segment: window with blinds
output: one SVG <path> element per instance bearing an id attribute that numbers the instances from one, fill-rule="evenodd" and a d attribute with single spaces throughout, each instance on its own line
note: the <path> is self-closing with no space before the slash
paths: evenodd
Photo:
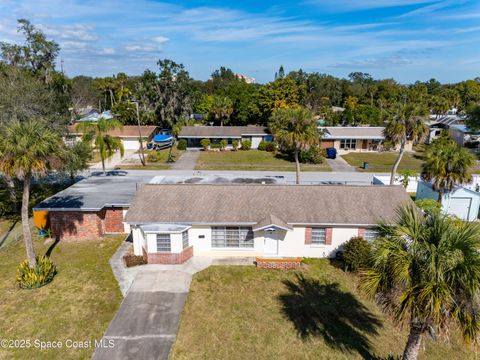
<path id="1" fill-rule="evenodd" d="M 212 248 L 253 248 L 254 245 L 252 228 L 248 227 L 212 227 Z"/>
<path id="2" fill-rule="evenodd" d="M 170 234 L 157 234 L 156 237 L 157 247 L 157 251 L 160 252 L 171 252 L 171 241 Z"/>
<path id="3" fill-rule="evenodd" d="M 326 243 L 326 228 L 312 228 L 311 235 L 311 243 L 313 244 L 322 245 Z"/>
<path id="4" fill-rule="evenodd" d="M 182 233 L 182 239 L 183 249 L 187 248 L 189 245 L 189 243 L 188 230 Z"/>

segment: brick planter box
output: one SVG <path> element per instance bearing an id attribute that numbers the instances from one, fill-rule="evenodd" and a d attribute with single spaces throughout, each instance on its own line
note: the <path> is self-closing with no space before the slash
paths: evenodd
<path id="1" fill-rule="evenodd" d="M 152 253 L 145 253 L 144 249 L 144 256 L 149 264 L 182 264 L 193 256 L 193 246 L 189 246 L 179 253 L 162 252 Z"/>
<path id="2" fill-rule="evenodd" d="M 302 258 L 257 258 L 255 263 L 257 268 L 268 269 L 294 269 L 300 267 L 301 265 Z"/>

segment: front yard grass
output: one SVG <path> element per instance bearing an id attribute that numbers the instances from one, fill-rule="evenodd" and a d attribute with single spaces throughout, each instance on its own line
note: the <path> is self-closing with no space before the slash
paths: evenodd
<path id="1" fill-rule="evenodd" d="M 269 152 L 256 150 L 251 150 L 245 151 L 239 150 L 237 151 L 202 151 L 197 161 L 195 168 L 197 170 L 233 170 L 256 171 L 295 171 L 295 163 L 277 156 L 273 152 Z M 325 161 L 323 164 L 301 164 L 301 171 L 331 171 L 331 169 Z"/>
<path id="2" fill-rule="evenodd" d="M 352 152 L 342 156 L 349 164 L 355 167 L 360 171 L 373 172 L 390 172 L 395 161 L 398 155 L 396 152 L 364 153 Z M 398 170 L 409 169 L 420 172 L 422 164 L 421 153 L 405 153 L 399 166 Z M 363 169 L 363 163 L 368 161 L 369 165 L 368 169 Z"/>
<path id="3" fill-rule="evenodd" d="M 372 301 L 368 300 L 357 291 L 357 278 L 331 265 L 327 259 L 306 260 L 308 265 L 298 270 L 264 270 L 243 266 L 213 266 L 195 275 L 191 287 L 182 316 L 176 342 L 173 348 L 172 359 L 349 359 L 381 359 L 390 354 L 400 355 L 407 340 L 407 329 L 394 324 Z M 449 343 L 427 339 L 421 351 L 421 359 L 443 360 L 448 359 L 477 359 L 474 348 L 464 343 L 454 332 Z"/>
<path id="4" fill-rule="evenodd" d="M 110 267 L 108 260 L 126 236 L 110 236 L 100 241 L 64 242 L 60 241 L 51 253 L 51 258 L 56 265 L 58 273 L 52 283 L 38 289 L 30 290 L 20 290 L 16 287 L 15 278 L 18 264 L 26 258 L 23 242 L 17 241 L 0 250 L 0 312 L 1 316 L 0 331 L 1 339 L 38 339 L 44 341 L 65 341 L 69 339 L 77 341 L 100 340 L 122 299 L 121 293 Z M 31 349 L 0 349 L 0 359 L 85 359 L 91 357 L 95 348 L 77 349 L 61 349 L 45 350 Z M 44 255 L 49 247 L 43 243 L 43 238 L 35 240 L 37 255 Z"/>
<path id="5" fill-rule="evenodd" d="M 144 166 L 138 161 L 134 163 L 123 162 L 119 165 L 115 167 L 115 169 L 122 170 L 167 170 L 171 168 L 174 163 L 167 163 L 169 153 L 169 149 L 164 149 L 162 150 L 145 150 L 146 165 Z M 175 146 L 172 150 L 172 154 L 175 160 L 178 161 L 184 151 L 178 150 Z M 155 161 L 150 161 L 152 158 L 149 159 L 149 154 L 154 154 L 155 158 Z"/>

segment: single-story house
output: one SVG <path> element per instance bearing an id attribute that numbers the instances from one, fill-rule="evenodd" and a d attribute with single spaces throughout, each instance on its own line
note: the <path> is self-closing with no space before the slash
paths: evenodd
<path id="1" fill-rule="evenodd" d="M 178 136 L 178 139 L 187 139 L 187 147 L 201 147 L 200 141 L 203 139 L 209 139 L 213 144 L 218 143 L 223 139 L 227 140 L 228 146 L 226 147 L 231 147 L 233 140 L 236 140 L 240 142 L 244 140 L 250 140 L 252 143 L 252 149 L 256 149 L 262 140 L 269 141 L 273 139 L 267 128 L 260 126 L 184 126 Z"/>
<path id="2" fill-rule="evenodd" d="M 376 236 L 374 227 L 380 219 L 393 222 L 398 206 L 413 203 L 401 186 L 294 185 L 256 185 L 183 184 L 167 185 L 148 184 L 140 186 L 123 220 L 131 227 L 135 254 L 146 257 L 149 263 L 182 263 L 192 256 L 285 257 L 334 257 L 346 241 L 355 236 L 371 239 Z"/>
<path id="3" fill-rule="evenodd" d="M 448 131 L 449 125 L 435 121 L 428 124 L 429 132 L 426 139 L 426 144 L 430 144 L 433 140 L 438 139 L 441 135 L 443 131 Z"/>
<path id="4" fill-rule="evenodd" d="M 458 145 L 463 146 L 467 143 L 480 143 L 480 131 L 473 131 L 465 125 L 458 124 L 454 124 L 449 126 L 449 134 Z"/>
<path id="5" fill-rule="evenodd" d="M 382 150 L 385 137 L 383 133 L 385 128 L 384 127 L 340 126 L 333 126 L 331 127 L 319 127 L 319 130 L 322 131 L 321 140 L 321 144 L 322 148 L 334 148 L 338 150 L 349 151 L 377 151 Z M 412 151 L 412 142 L 408 141 L 406 145 L 406 151 Z"/>
<path id="6" fill-rule="evenodd" d="M 108 131 L 108 135 L 120 138 L 123 144 L 125 150 L 137 150 L 140 148 L 140 144 L 139 140 L 140 136 L 145 140 L 143 146 L 146 147 L 146 142 L 151 141 L 155 135 L 159 133 L 160 130 L 158 126 L 150 125 L 143 125 L 139 126 L 133 125 L 126 125 L 121 128 L 115 129 Z M 69 139 L 75 141 L 80 140 L 82 134 L 75 125 L 69 126 Z"/>
<path id="7" fill-rule="evenodd" d="M 446 214 L 454 215 L 463 220 L 473 221 L 477 220 L 480 206 L 480 193 L 463 187 L 457 186 L 453 191 L 445 193 L 442 198 L 442 209 Z M 427 199 L 438 200 L 439 193 L 434 190 L 431 183 L 420 181 L 418 184 L 416 195 L 416 199 Z"/>

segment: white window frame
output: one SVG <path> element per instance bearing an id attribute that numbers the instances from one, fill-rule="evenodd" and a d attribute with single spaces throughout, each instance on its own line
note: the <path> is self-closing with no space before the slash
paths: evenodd
<path id="1" fill-rule="evenodd" d="M 156 246 L 157 252 L 171 252 L 171 234 L 167 233 L 162 233 L 160 234 L 156 234 Z"/>
<path id="2" fill-rule="evenodd" d="M 187 248 L 189 245 L 189 239 L 188 230 L 187 230 L 183 232 L 182 233 L 182 243 L 183 249 Z"/>
<path id="3" fill-rule="evenodd" d="M 347 139 L 341 139 L 340 142 L 340 149 L 350 150 L 351 149 L 356 149 L 357 141 L 358 140 L 354 138 L 351 138 Z"/>
<path id="4" fill-rule="evenodd" d="M 378 231 L 374 229 L 370 229 L 366 228 L 364 233 L 364 237 L 363 238 L 368 241 L 372 241 L 379 237 L 379 233 Z"/>
<path id="5" fill-rule="evenodd" d="M 211 242 L 211 247 L 214 249 L 250 249 L 254 248 L 254 240 L 253 231 L 251 227 L 228 226 L 216 226 L 211 228 L 212 233 Z"/>
<path id="6" fill-rule="evenodd" d="M 327 229 L 324 227 L 313 227 L 311 230 L 311 244 L 314 245 L 325 245 L 326 243 Z"/>

